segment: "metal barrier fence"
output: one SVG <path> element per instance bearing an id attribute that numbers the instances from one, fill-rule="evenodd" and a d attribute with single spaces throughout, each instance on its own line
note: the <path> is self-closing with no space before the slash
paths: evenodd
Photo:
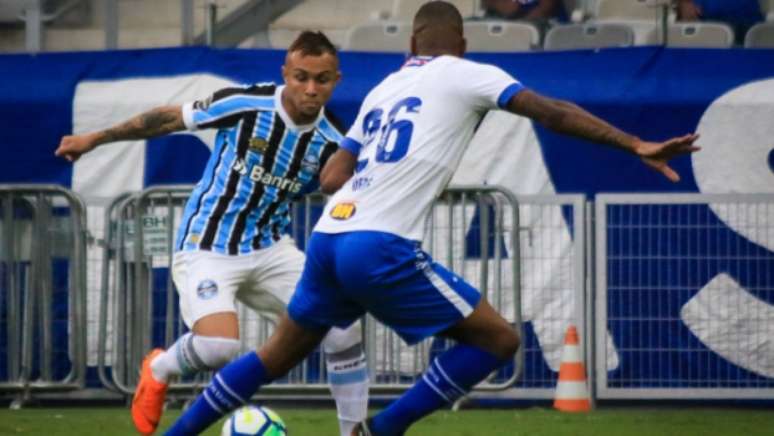
<path id="1" fill-rule="evenodd" d="M 580 334 L 582 350 L 590 350 L 586 345 L 586 334 L 590 329 L 583 320 L 591 320 L 586 314 L 587 269 L 584 260 L 589 247 L 586 242 L 587 226 L 585 199 L 583 195 L 519 195 L 520 235 L 521 256 L 520 263 L 520 277 L 522 292 L 522 314 L 525 332 L 523 343 L 523 351 L 525 355 L 525 370 L 515 389 L 509 391 L 508 398 L 527 399 L 553 399 L 561 357 L 561 352 L 567 327 L 572 324 L 576 326 Z"/>
<path id="2" fill-rule="evenodd" d="M 585 353 L 598 399 L 635 398 L 770 398 L 774 393 L 774 260 L 774 195 L 597 195 L 594 246 L 587 242 L 593 215 L 581 195 L 513 196 L 494 187 L 452 187 L 434 204 L 423 246 L 437 260 L 482 290 L 490 302 L 522 331 L 524 346 L 512 365 L 489 378 L 473 396 L 506 399 L 552 398 L 566 326 L 575 322 L 590 344 Z M 17 399 L 16 406 L 36 395 L 72 392 L 86 386 L 86 215 L 81 200 L 63 188 L 47 186 L 0 186 L 0 391 Z M 126 395 L 133 391 L 141 358 L 152 346 L 168 346 L 184 331 L 169 271 L 174 233 L 191 186 L 158 187 L 116 198 L 107 210 L 96 358 L 101 385 Z M 442 341 L 430 341 L 408 348 L 394 334 L 367 317 L 364 331 L 374 396 L 393 395 L 415 381 L 433 355 L 449 345 Z M 262 395 L 290 398 L 328 398 L 324 359 L 317 353 Z M 311 196 L 293 206 L 293 236 L 302 247 L 321 210 L 323 198 Z M 270 335 L 273 325 L 246 308 L 239 307 L 244 350 L 257 347 Z M 171 394 L 185 399 L 207 382 L 207 374 L 172 385 Z"/>
<path id="3" fill-rule="evenodd" d="M 503 189 L 490 186 L 459 186 L 448 188 L 433 205 L 429 221 L 426 225 L 423 248 L 436 260 L 479 289 L 491 304 L 523 334 L 521 318 L 521 297 L 520 282 L 512 277 L 520 277 L 519 217 L 516 196 Z M 431 358 L 451 345 L 450 341 L 434 339 L 409 347 L 392 331 L 369 317 L 366 323 L 366 341 L 373 392 L 397 392 L 412 386 L 423 373 Z M 513 364 L 494 374 L 486 381 L 476 386 L 479 392 L 503 391 L 513 387 L 523 370 L 524 353 L 520 351 L 515 357 Z"/>
<path id="4" fill-rule="evenodd" d="M 665 194 L 639 195 L 616 195 L 598 195 L 596 199 L 596 339 L 610 328 L 621 357 L 621 365 L 609 372 L 600 366 L 610 352 L 610 344 L 596 342 L 597 398 L 671 398 L 675 399 L 746 398 L 771 398 L 774 393 L 774 290 L 774 194 L 747 195 Z"/>
<path id="5" fill-rule="evenodd" d="M 583 338 L 589 329 L 582 320 L 591 319 L 585 315 L 586 267 L 584 261 L 587 248 L 585 240 L 586 231 L 585 200 L 582 195 L 535 195 L 513 196 L 499 189 L 483 187 L 450 187 L 434 205 L 424 240 L 425 249 L 437 260 L 481 290 L 496 309 L 520 329 L 523 344 L 516 358 L 515 367 L 507 367 L 476 388 L 473 397 L 505 399 L 546 399 L 553 398 L 565 330 L 571 324 L 577 325 Z M 410 348 L 382 326 L 371 322 L 369 341 L 369 359 L 375 359 L 371 367 L 383 371 L 380 381 L 394 388 L 403 389 L 413 382 L 427 364 L 429 355 L 442 351 L 444 344 L 437 341 L 428 341 Z"/>
<path id="6" fill-rule="evenodd" d="M 102 271 L 103 276 L 100 303 L 98 366 L 103 384 L 125 394 L 130 393 L 137 381 L 137 369 L 144 354 L 153 346 L 168 346 L 185 330 L 178 314 L 174 287 L 169 272 L 172 260 L 174 230 L 179 222 L 191 186 L 152 187 L 140 193 L 118 197 L 107 210 L 105 221 L 108 225 Z M 431 254 L 447 264 L 458 262 L 452 269 L 482 289 L 496 308 L 505 312 L 514 325 L 521 326 L 518 280 L 512 279 L 519 276 L 518 214 L 515 198 L 506 191 L 492 187 L 451 188 L 435 205 L 427 233 Z M 410 386 L 425 368 L 431 354 L 444 346 L 429 341 L 409 350 L 397 336 L 367 317 L 364 333 L 374 394 L 393 393 Z M 324 358 L 318 353 L 312 356 L 280 382 L 265 390 L 265 394 L 300 395 L 328 395 Z M 293 237 L 303 246 L 322 207 L 322 196 L 308 196 L 293 208 Z M 273 324 L 242 306 L 238 306 L 243 349 L 255 348 L 269 336 Z M 512 368 L 480 386 L 481 390 L 503 390 L 514 384 L 522 367 L 520 353 Z M 170 392 L 186 395 L 203 386 L 209 376 L 201 375 L 170 386 Z M 469 220 L 478 221 L 468 228 Z"/>
<path id="7" fill-rule="evenodd" d="M 85 386 L 86 366 L 86 299 L 85 266 L 86 226 L 85 209 L 80 199 L 65 188 L 51 185 L 0 185 L 0 352 L 0 391 L 17 392 L 15 402 L 11 405 L 18 407 L 38 392 L 81 389 Z"/>

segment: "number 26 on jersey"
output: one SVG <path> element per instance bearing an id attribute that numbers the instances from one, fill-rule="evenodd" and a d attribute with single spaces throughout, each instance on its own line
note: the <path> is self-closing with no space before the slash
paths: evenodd
<path id="1" fill-rule="evenodd" d="M 384 111 L 380 108 L 373 109 L 364 117 L 363 128 L 367 140 L 365 146 L 373 141 L 378 141 L 374 161 L 382 163 L 395 163 L 402 159 L 408 152 L 414 128 L 412 116 L 418 114 L 422 104 L 421 100 L 416 97 L 407 97 L 397 102 L 389 111 L 384 120 Z M 358 166 L 361 170 L 366 166 L 366 162 L 361 161 Z"/>

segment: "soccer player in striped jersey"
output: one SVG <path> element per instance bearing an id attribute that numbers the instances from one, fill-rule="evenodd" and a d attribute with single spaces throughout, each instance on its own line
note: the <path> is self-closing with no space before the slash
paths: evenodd
<path id="1" fill-rule="evenodd" d="M 229 405 L 252 395 L 257 389 L 286 373 L 317 345 L 331 326 L 346 327 L 367 312 L 397 332 L 410 345 L 436 334 L 456 340 L 456 345 L 436 357 L 416 384 L 393 403 L 353 431 L 352 436 L 402 436 L 412 423 L 459 398 L 511 359 L 521 345 L 517 332 L 471 285 L 436 262 L 421 247 L 422 229 L 434 201 L 452 177 L 481 117 L 489 110 L 501 109 L 530 118 L 556 132 L 573 135 L 630 152 L 674 182 L 680 177 L 667 164 L 673 157 L 695 152 L 696 135 L 687 135 L 660 143 L 644 141 L 620 130 L 571 103 L 544 97 L 530 90 L 500 68 L 460 58 L 466 49 L 460 12 L 449 2 L 434 1 L 423 4 L 414 19 L 411 43 L 413 57 L 369 92 L 346 138 L 321 173 L 322 191 L 334 192 L 309 241 L 305 269 L 284 317 L 273 334 L 258 352 L 249 352 L 221 369 L 206 390 L 166 433 L 173 436 L 195 434 L 215 422 Z"/>
<path id="2" fill-rule="evenodd" d="M 72 161 L 101 144 L 122 140 L 148 138 L 188 129 L 218 128 L 215 147 L 201 179 L 187 202 L 178 233 L 172 273 L 180 298 L 181 316 L 191 331 L 180 337 L 168 350 L 152 350 L 142 364 L 141 376 L 132 404 L 132 416 L 136 427 L 142 434 L 151 434 L 158 425 L 169 380 L 173 376 L 217 369 L 229 362 L 239 351 L 239 332 L 235 298 L 259 312 L 276 319 L 283 314 L 303 268 L 304 256 L 288 236 L 291 201 L 319 187 L 319 171 L 334 152 L 343 136 L 324 107 L 340 78 L 336 49 L 321 32 L 303 32 L 290 47 L 282 71 L 285 83 L 282 87 L 269 83 L 218 90 L 208 99 L 179 106 L 159 107 L 114 127 L 99 132 L 64 137 L 56 153 Z M 359 324 L 345 329 L 332 329 L 323 343 L 332 393 L 336 399 L 342 435 L 348 435 L 357 422 L 366 417 L 368 382 Z"/>

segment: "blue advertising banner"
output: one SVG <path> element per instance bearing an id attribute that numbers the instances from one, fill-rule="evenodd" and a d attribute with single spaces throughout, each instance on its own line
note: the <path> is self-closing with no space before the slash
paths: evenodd
<path id="1" fill-rule="evenodd" d="M 658 141 L 699 130 L 704 150 L 695 156 L 677 159 L 673 166 L 682 178 L 677 184 L 668 181 L 625 153 L 553 133 L 536 124 L 516 123 L 498 132 L 485 120 L 471 148 L 486 144 L 463 160 L 458 173 L 474 174 L 469 179 L 501 184 L 519 193 L 584 193 L 591 197 L 600 192 L 699 192 L 774 193 L 774 50 L 669 49 L 650 47 L 607 50 L 505 54 L 470 54 L 469 59 L 495 64 L 537 92 L 576 103 L 613 124 L 644 139 Z M 218 50 L 206 48 L 174 48 L 147 50 L 0 56 L 0 148 L 0 183 L 57 183 L 72 189 L 91 201 L 157 184 L 198 182 L 212 146 L 208 133 L 188 133 L 150 140 L 143 144 L 111 146 L 74 165 L 52 154 L 63 135 L 103 128 L 158 105 L 191 101 L 233 83 L 282 82 L 280 70 L 285 55 L 282 51 Z M 751 346 L 759 354 L 754 360 L 763 364 L 732 361 L 691 327 L 682 310 L 709 282 L 731 281 L 765 309 L 774 313 L 774 237 L 748 233 L 741 222 L 728 219 L 722 211 L 706 206 L 696 206 L 698 227 L 662 242 L 657 238 L 643 242 L 625 238 L 609 242 L 609 319 L 664 318 L 657 332 L 645 333 L 636 321 L 609 322 L 612 343 L 625 349 L 608 367 L 611 384 L 624 387 L 696 387 L 702 383 L 685 382 L 675 375 L 697 370 L 692 380 L 716 380 L 720 374 L 733 373 L 737 383 L 726 387 L 774 386 L 774 345 L 769 338 Z M 343 78 L 328 107 L 348 128 L 368 91 L 390 73 L 400 68 L 405 56 L 392 54 L 340 53 Z M 533 316 L 528 341 L 543 347 L 545 357 L 527 363 L 532 379 L 549 380 L 558 366 L 562 327 L 538 328 L 540 315 Z M 678 219 L 666 207 L 651 214 L 612 215 L 610 224 L 646 226 Z M 652 298 L 643 298 L 650 286 L 675 289 Z M 771 319 L 751 334 L 772 336 Z M 664 351 L 656 358 L 642 350 L 649 347 Z M 685 258 L 657 257 L 661 249 Z M 718 260 L 715 254 L 720 253 L 744 260 Z M 650 259 L 638 259 L 639 249 L 654 255 Z M 767 210 L 760 219 L 774 220 L 774 210 Z M 651 384 L 640 380 L 668 380 L 672 374 L 674 381 Z M 508 160 L 521 149 L 528 157 Z M 680 347 L 698 351 L 683 354 Z"/>

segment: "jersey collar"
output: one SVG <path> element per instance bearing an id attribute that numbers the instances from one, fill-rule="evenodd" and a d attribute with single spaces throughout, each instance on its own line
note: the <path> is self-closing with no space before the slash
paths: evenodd
<path id="1" fill-rule="evenodd" d="M 403 67 L 417 67 L 422 66 L 437 58 L 434 56 L 411 56 L 404 62 Z"/>
<path id="2" fill-rule="evenodd" d="M 291 118 L 286 111 L 282 103 L 281 95 L 285 87 L 284 85 L 279 85 L 276 90 L 274 97 L 275 103 L 275 107 L 280 117 L 286 125 L 286 126 L 295 131 L 306 132 L 316 127 L 324 116 L 324 108 L 321 108 L 317 117 L 314 122 L 302 125 L 297 125 Z"/>

